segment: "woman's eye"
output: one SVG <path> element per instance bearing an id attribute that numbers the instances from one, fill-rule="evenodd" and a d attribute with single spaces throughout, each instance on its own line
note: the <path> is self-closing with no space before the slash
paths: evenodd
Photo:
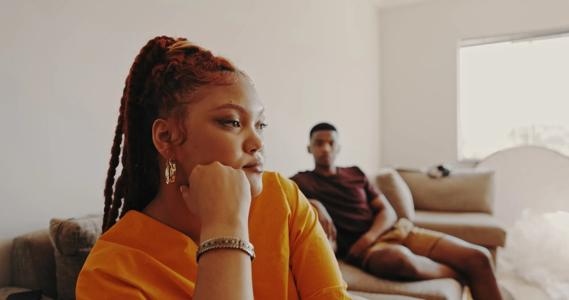
<path id="1" fill-rule="evenodd" d="M 241 125 L 240 121 L 236 120 L 223 120 L 221 123 L 225 126 L 234 127 L 232 128 L 237 128 L 241 127 Z"/>
<path id="2" fill-rule="evenodd" d="M 263 129 L 264 129 L 269 125 L 266 123 L 262 122 L 258 124 L 258 128 L 262 130 Z"/>

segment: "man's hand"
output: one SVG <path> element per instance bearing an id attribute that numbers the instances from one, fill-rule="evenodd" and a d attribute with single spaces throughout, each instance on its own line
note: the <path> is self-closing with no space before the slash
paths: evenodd
<path id="1" fill-rule="evenodd" d="M 348 257 L 351 259 L 361 260 L 367 249 L 374 243 L 377 238 L 378 237 L 370 233 L 365 233 L 367 234 L 362 235 L 351 247 L 348 253 Z"/>
<path id="2" fill-rule="evenodd" d="M 335 226 L 331 217 L 324 206 L 318 200 L 310 199 L 309 201 L 313 207 L 317 210 L 318 220 L 323 228 L 332 247 L 335 252 L 336 250 L 336 238 L 337 234 Z"/>
<path id="3" fill-rule="evenodd" d="M 353 244 L 348 253 L 348 258 L 358 261 L 362 259 L 366 251 L 377 239 L 380 236 L 394 225 L 397 220 L 397 216 L 394 210 L 384 195 L 380 195 L 371 201 L 371 205 L 375 208 L 377 212 L 372 225 L 370 229 Z"/>

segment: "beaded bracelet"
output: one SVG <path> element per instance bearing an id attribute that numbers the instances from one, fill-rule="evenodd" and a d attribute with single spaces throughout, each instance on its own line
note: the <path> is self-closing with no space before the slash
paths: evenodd
<path id="1" fill-rule="evenodd" d="M 199 263 L 199 257 L 208 251 L 218 249 L 235 249 L 240 250 L 244 252 L 251 257 L 252 261 L 255 257 L 254 246 L 250 242 L 242 240 L 238 238 L 228 237 L 221 237 L 207 240 L 201 243 L 197 251 L 196 259 Z"/>

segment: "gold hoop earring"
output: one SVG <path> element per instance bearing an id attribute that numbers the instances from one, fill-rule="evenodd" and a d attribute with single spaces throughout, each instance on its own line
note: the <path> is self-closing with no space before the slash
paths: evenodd
<path id="1" fill-rule="evenodd" d="M 174 183 L 176 179 L 175 172 L 176 174 L 176 166 L 175 162 L 171 159 L 170 158 L 167 162 L 167 164 L 165 170 L 165 183 L 168 184 Z"/>

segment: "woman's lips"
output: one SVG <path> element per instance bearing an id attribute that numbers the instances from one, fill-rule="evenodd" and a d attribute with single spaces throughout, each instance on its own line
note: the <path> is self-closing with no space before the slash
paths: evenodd
<path id="1" fill-rule="evenodd" d="M 255 163 L 257 164 L 252 164 L 244 166 L 243 169 L 245 171 L 257 173 L 262 173 L 263 171 L 263 165 L 259 163 Z"/>

